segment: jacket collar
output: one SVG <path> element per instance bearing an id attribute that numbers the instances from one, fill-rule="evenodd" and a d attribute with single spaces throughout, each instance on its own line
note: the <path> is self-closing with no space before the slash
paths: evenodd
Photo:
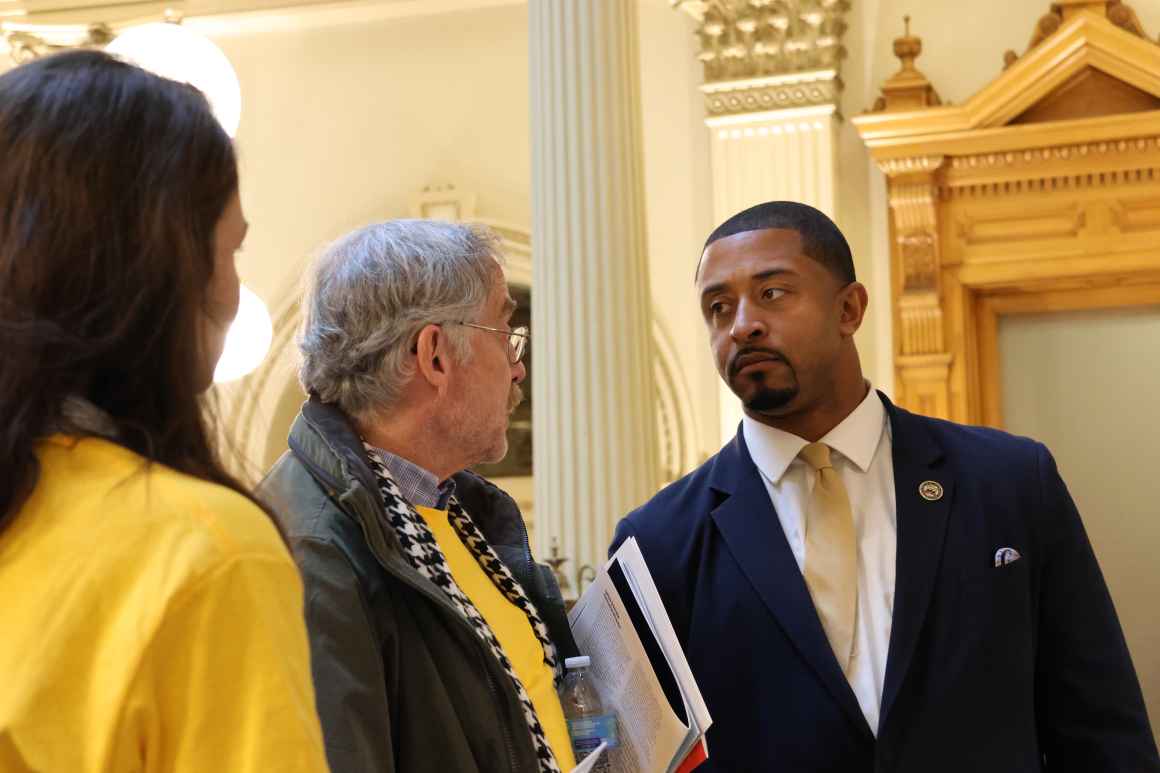
<path id="1" fill-rule="evenodd" d="M 362 441 L 346 414 L 334 404 L 326 403 L 313 394 L 304 405 L 290 432 L 289 447 L 310 473 L 340 503 L 345 503 L 360 515 L 375 522 L 371 532 L 381 532 L 383 541 L 395 554 L 400 550 L 393 530 L 383 527 L 387 523 L 375 476 L 368 463 Z M 508 494 L 477 474 L 465 470 L 452 475 L 456 496 L 488 541 L 519 578 L 522 569 L 530 569 L 533 563 L 525 525 L 517 504 Z M 364 529 L 372 525 L 364 522 Z"/>
<path id="2" fill-rule="evenodd" d="M 367 462 L 360 438 L 344 413 L 334 405 L 325 403 L 312 395 L 302 407 L 290 430 L 288 444 L 290 451 L 309 474 L 328 495 L 338 510 L 357 523 L 371 551 L 383 567 L 415 584 L 435 598 L 437 589 L 404 561 L 397 535 L 390 529 L 375 477 Z"/>
<path id="3" fill-rule="evenodd" d="M 908 672 L 929 608 L 943 554 L 948 523 L 953 514 L 955 479 L 953 468 L 945 462 L 946 453 L 931 431 L 937 420 L 916 415 L 895 406 L 883 396 L 893 433 L 892 439 L 897 521 L 897 547 L 894 607 L 880 718 L 880 731 L 890 719 L 890 712 Z"/>
<path id="4" fill-rule="evenodd" d="M 346 415 L 335 405 L 323 402 L 312 395 L 303 406 L 291 429 L 288 441 L 290 448 L 311 473 L 341 498 L 347 498 L 358 486 L 370 492 L 377 491 L 375 478 L 367 462 L 361 440 Z"/>

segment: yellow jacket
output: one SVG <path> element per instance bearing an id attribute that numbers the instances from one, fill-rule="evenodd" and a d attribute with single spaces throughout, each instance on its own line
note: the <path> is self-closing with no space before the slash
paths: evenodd
<path id="1" fill-rule="evenodd" d="M 0 772 L 88 773 L 148 771 L 326 771 L 311 681 L 299 575 L 271 522 L 258 508 L 234 492 L 158 465 L 105 440 L 55 436 L 39 445 L 40 475 L 32 496 L 0 532 Z"/>

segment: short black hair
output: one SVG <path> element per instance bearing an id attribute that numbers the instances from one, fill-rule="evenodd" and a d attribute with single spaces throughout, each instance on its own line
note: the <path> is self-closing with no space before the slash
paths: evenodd
<path id="1" fill-rule="evenodd" d="M 802 203 L 790 201 L 773 201 L 756 205 L 733 215 L 714 230 L 705 242 L 705 249 L 718 240 L 743 232 L 768 229 L 787 229 L 796 231 L 800 235 L 804 253 L 820 263 L 838 278 L 847 283 L 857 281 L 850 247 L 840 230 L 833 221 L 818 209 Z"/>

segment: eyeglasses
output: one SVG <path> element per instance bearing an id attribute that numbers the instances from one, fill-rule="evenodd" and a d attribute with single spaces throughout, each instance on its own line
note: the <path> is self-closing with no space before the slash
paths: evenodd
<path id="1" fill-rule="evenodd" d="M 510 331 L 462 321 L 452 321 L 452 323 L 508 336 L 510 361 L 513 365 L 521 360 L 526 351 L 530 336 L 530 332 L 528 326 L 520 326 Z"/>

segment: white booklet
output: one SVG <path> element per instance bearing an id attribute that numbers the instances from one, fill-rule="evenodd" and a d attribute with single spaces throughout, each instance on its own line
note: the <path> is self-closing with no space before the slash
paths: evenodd
<path id="1" fill-rule="evenodd" d="M 712 721 L 635 538 L 628 538 L 617 550 L 569 613 L 569 622 L 580 652 L 591 658 L 591 673 L 605 709 L 618 715 L 619 745 L 606 751 L 615 773 L 688 773 L 709 756 L 704 736 Z"/>

